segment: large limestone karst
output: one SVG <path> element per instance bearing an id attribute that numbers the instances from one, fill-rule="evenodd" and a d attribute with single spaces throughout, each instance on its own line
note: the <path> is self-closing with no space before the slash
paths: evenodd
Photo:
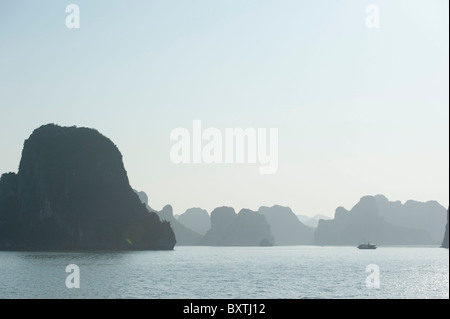
<path id="1" fill-rule="evenodd" d="M 0 181 L 0 249 L 55 250 L 132 249 L 140 250 L 153 249 L 173 249 L 176 242 L 173 231 L 168 222 L 162 222 L 156 213 L 149 212 L 131 188 L 123 163 L 121 154 L 113 142 L 94 129 L 71 127 L 65 127 L 49 124 L 36 129 L 26 141 L 24 145 L 18 173 L 3 174 Z"/>

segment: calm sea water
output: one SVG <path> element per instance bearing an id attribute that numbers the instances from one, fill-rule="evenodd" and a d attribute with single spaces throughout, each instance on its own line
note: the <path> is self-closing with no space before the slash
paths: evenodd
<path id="1" fill-rule="evenodd" d="M 118 252 L 0 252 L 0 298 L 195 298 L 374 298 L 449 298 L 449 250 L 435 247 L 380 247 L 376 250 L 359 250 L 354 247 L 333 247 L 292 246 L 284 247 L 176 247 L 174 251 Z M 80 289 L 67 289 L 65 282 L 68 275 L 65 271 L 68 264 L 77 264 L 80 270 Z M 376 264 L 379 269 L 379 289 L 366 287 L 366 266 Z"/>

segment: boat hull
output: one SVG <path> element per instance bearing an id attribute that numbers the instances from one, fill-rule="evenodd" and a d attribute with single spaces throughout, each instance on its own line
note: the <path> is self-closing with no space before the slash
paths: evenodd
<path id="1" fill-rule="evenodd" d="M 360 245 L 356 248 L 361 249 L 372 249 L 372 250 L 377 248 L 376 245 L 368 244 L 362 244 Z"/>

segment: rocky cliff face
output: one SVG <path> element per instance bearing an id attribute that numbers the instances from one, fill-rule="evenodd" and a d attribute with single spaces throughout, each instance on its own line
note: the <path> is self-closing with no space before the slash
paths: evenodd
<path id="1" fill-rule="evenodd" d="M 0 225 L 13 225 L 14 234 L 0 235 L 0 247 L 6 249 L 174 249 L 175 237 L 169 223 L 160 221 L 157 215 L 148 211 L 131 188 L 122 160 L 122 156 L 116 146 L 108 139 L 93 129 L 45 125 L 35 130 L 25 142 L 18 174 L 14 176 L 2 176 L 1 185 L 8 190 L 0 191 Z"/>
<path id="2" fill-rule="evenodd" d="M 17 235 L 18 231 L 18 209 L 19 205 L 18 198 L 18 176 L 12 172 L 7 174 L 3 174 L 0 179 L 0 248 L 2 244 L 9 245 L 13 242 Z"/>
<path id="3" fill-rule="evenodd" d="M 449 246 L 449 219 L 448 210 L 447 213 L 447 224 L 445 230 L 444 241 L 443 239 L 442 247 L 447 248 L 448 250 Z"/>

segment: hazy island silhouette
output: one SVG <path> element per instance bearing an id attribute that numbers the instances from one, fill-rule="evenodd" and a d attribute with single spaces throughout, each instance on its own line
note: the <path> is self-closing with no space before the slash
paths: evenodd
<path id="1" fill-rule="evenodd" d="M 121 250 L 173 249 L 176 242 L 174 233 L 168 222 L 160 220 L 157 214 L 147 210 L 131 187 L 122 160 L 122 155 L 112 141 L 93 129 L 72 127 L 65 127 L 49 124 L 35 130 L 24 144 L 18 173 L 3 174 L 0 180 L 0 249 L 7 250 Z"/>
<path id="2" fill-rule="evenodd" d="M 404 204 L 390 201 L 383 195 L 365 196 L 349 211 L 341 207 L 337 208 L 333 219 L 318 218 L 314 219 L 296 215 L 290 208 L 277 205 L 270 207 L 261 207 L 256 211 L 243 209 L 237 213 L 232 207 L 218 207 L 210 213 L 201 208 L 191 208 L 180 215 L 174 215 L 172 205 L 167 205 L 159 212 L 150 207 L 146 192 L 133 190 L 130 185 L 120 152 L 114 143 L 94 129 L 73 127 L 62 127 L 52 123 L 36 129 L 25 142 L 18 172 L 3 174 L 0 179 L 0 250 L 172 250 L 176 245 L 237 246 L 307 245 L 356 245 L 366 240 L 382 245 L 434 245 L 448 248 L 448 211 L 436 201 L 424 202 L 408 201 Z"/>

